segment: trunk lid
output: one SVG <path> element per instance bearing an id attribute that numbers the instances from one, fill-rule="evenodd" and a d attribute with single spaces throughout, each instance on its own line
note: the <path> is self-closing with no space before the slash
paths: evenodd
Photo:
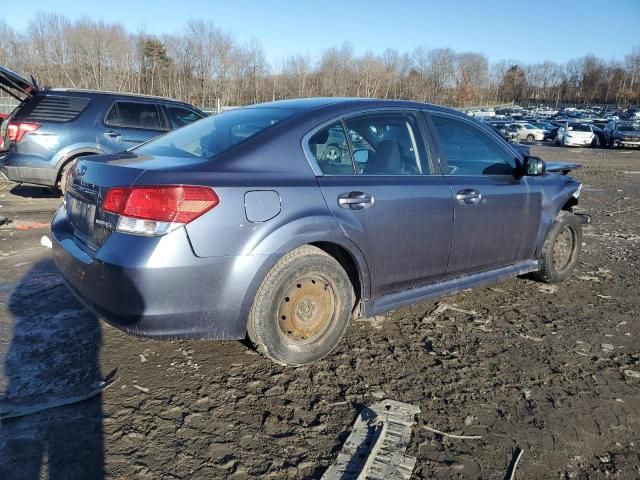
<path id="1" fill-rule="evenodd" d="M 40 90 L 35 79 L 28 80 L 17 73 L 5 67 L 0 65 L 0 92 L 6 93 L 19 101 L 21 106 L 25 101 L 34 97 Z M 9 149 L 9 142 L 7 138 L 7 130 L 11 114 L 7 119 L 1 122 L 0 127 L 0 153 Z M 15 108 L 13 114 L 18 110 Z"/>
<path id="2" fill-rule="evenodd" d="M 33 77 L 29 81 L 17 73 L 12 71 L 5 67 L 0 66 L 0 89 L 20 101 L 24 100 L 24 97 L 33 97 L 39 90 L 39 88 Z"/>
<path id="3" fill-rule="evenodd" d="M 103 244 L 115 229 L 119 216 L 103 211 L 102 205 L 107 189 L 116 186 L 130 186 L 144 172 L 144 168 L 138 168 L 135 164 L 127 164 L 126 159 L 133 157 L 131 153 L 125 152 L 120 154 L 93 156 L 78 160 L 71 170 L 68 179 L 64 205 L 67 213 L 67 220 L 75 236 L 91 249 L 96 250 Z"/>

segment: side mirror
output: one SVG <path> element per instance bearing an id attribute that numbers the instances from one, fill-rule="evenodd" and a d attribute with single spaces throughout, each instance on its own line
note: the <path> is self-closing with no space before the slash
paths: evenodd
<path id="1" fill-rule="evenodd" d="M 356 163 L 361 164 L 366 164 L 369 162 L 370 158 L 370 150 L 366 149 L 360 149 L 354 151 L 354 158 Z"/>
<path id="2" fill-rule="evenodd" d="M 546 164 L 541 158 L 533 156 L 526 156 L 524 160 L 524 169 L 525 175 L 530 176 L 539 176 L 544 174 L 546 170 Z"/>

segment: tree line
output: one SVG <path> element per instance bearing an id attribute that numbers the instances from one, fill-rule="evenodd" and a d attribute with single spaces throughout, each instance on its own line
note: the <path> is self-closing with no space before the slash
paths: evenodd
<path id="1" fill-rule="evenodd" d="M 445 48 L 430 49 L 420 45 L 407 53 L 390 48 L 381 53 L 370 52 L 358 55 L 349 43 L 324 50 L 314 57 L 309 54 L 292 54 L 278 65 L 269 64 L 262 44 L 256 40 L 244 43 L 211 21 L 191 19 L 179 34 L 152 35 L 144 32 L 128 32 L 121 23 L 109 23 L 84 17 L 74 21 L 56 13 L 40 13 L 33 18 L 24 31 L 17 31 L 0 19 L 0 64 L 27 75 L 33 75 L 41 86 L 81 88 L 132 92 L 177 98 L 203 107 L 249 104 L 280 99 L 317 96 L 357 96 L 416 100 L 459 107 L 510 102 L 558 104 L 611 104 L 622 106 L 640 103 L 640 48 L 636 47 L 622 59 L 605 60 L 589 55 L 560 64 L 549 61 L 526 64 L 512 59 L 491 63 L 484 54 L 472 52 L 458 52 Z"/>

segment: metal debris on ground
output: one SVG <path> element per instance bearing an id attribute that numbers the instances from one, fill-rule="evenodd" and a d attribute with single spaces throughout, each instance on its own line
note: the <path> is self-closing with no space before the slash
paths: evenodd
<path id="1" fill-rule="evenodd" d="M 510 473 L 507 478 L 509 479 L 507 480 L 515 480 L 516 478 L 516 470 L 519 462 L 524 452 L 522 449 L 518 448 L 514 454 L 514 459 L 512 463 L 512 465 L 510 469 Z"/>
<path id="2" fill-rule="evenodd" d="M 417 406 L 391 400 L 385 400 L 363 408 L 356 420 L 351 433 L 345 442 L 334 464 L 330 466 L 322 477 L 322 480 L 383 480 L 410 480 L 417 458 L 405 455 L 415 421 L 414 416 L 421 411 Z"/>
<path id="3" fill-rule="evenodd" d="M 479 435 L 459 435 L 447 433 L 436 429 L 427 425 L 423 425 L 422 429 L 423 428 L 427 430 L 442 436 L 455 439 L 472 440 L 478 440 L 483 438 Z"/>

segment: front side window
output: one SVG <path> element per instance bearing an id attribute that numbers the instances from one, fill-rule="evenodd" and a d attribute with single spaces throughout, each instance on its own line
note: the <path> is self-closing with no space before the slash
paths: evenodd
<path id="1" fill-rule="evenodd" d="M 116 102 L 104 120 L 109 125 L 133 128 L 151 129 L 158 130 L 163 129 L 160 119 L 159 111 L 156 104 L 132 102 Z"/>
<path id="2" fill-rule="evenodd" d="M 135 153 L 163 156 L 210 159 L 239 143 L 296 114 L 299 110 L 282 108 L 241 108 L 205 118 L 201 121 L 190 124 L 161 136 L 134 149 Z"/>
<path id="3" fill-rule="evenodd" d="M 514 155 L 511 154 L 486 133 L 465 121 L 447 116 L 432 114 L 432 118 L 439 139 L 440 147 L 446 159 L 450 175 L 466 176 L 489 175 L 512 175 L 514 168 Z"/>

